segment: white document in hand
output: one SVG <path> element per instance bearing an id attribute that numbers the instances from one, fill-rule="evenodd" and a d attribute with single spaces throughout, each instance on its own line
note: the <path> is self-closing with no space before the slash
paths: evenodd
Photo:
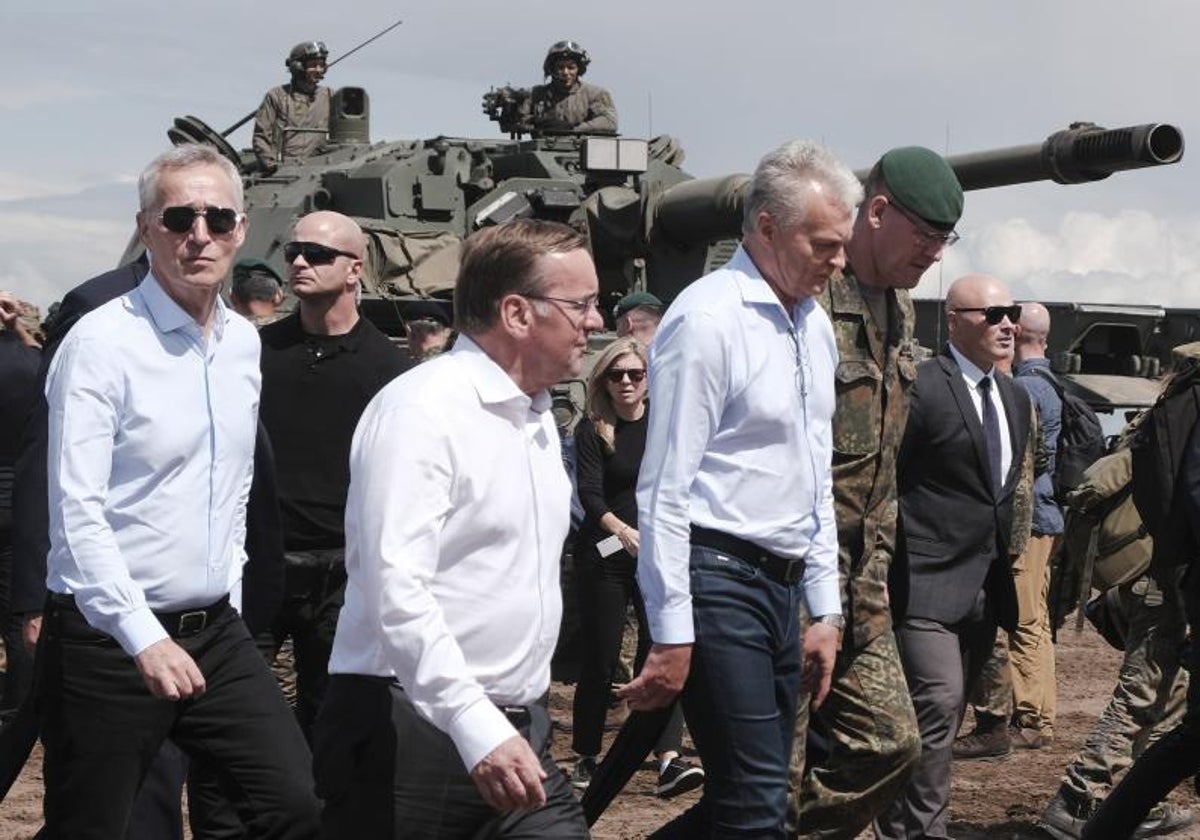
<path id="1" fill-rule="evenodd" d="M 621 549 L 622 545 L 618 536 L 614 534 L 598 542 L 596 546 L 602 558 L 607 558 Z"/>

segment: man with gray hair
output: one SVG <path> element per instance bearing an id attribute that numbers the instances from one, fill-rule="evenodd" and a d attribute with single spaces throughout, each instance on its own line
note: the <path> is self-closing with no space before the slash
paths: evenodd
<path id="1" fill-rule="evenodd" d="M 832 275 L 844 268 L 853 212 L 863 193 L 857 179 L 825 147 L 794 140 L 764 156 L 752 178 L 744 212 L 743 243 L 727 265 L 687 287 L 667 311 L 651 348 L 651 413 L 638 495 L 642 536 L 639 576 L 654 644 L 640 674 L 619 692 L 637 710 L 663 707 L 679 694 L 708 776 L 700 803 L 665 829 L 666 835 L 784 837 L 788 766 L 802 677 L 818 705 L 827 693 L 842 626 L 831 474 L 831 429 L 837 349 L 829 319 L 816 301 Z M 813 619 L 801 642 L 800 624 L 803 601 Z"/>
<path id="2" fill-rule="evenodd" d="M 63 341 L 47 375 L 50 550 L 48 561 L 41 730 L 45 749 L 45 824 L 50 837 L 121 837 L 146 769 L 165 738 L 216 766 L 237 797 L 252 836 L 310 838 L 319 833 L 318 809 L 308 772 L 309 754 L 302 735 L 238 614 L 245 552 L 245 508 L 252 476 L 259 391 L 259 342 L 253 327 L 224 307 L 218 292 L 246 232 L 241 179 L 232 165 L 208 146 L 183 145 L 158 156 L 141 175 L 137 232 L 151 255 L 149 273 L 135 290 L 84 315 Z"/>

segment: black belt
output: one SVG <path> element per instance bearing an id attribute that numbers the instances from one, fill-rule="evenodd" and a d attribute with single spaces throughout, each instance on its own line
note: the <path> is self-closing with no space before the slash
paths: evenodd
<path id="1" fill-rule="evenodd" d="M 229 596 L 226 595 L 212 605 L 173 612 L 154 612 L 155 616 L 171 638 L 186 638 L 198 634 L 229 609 Z M 69 594 L 50 593 L 50 603 L 56 606 L 78 612 L 74 596 Z"/>
<path id="2" fill-rule="evenodd" d="M 690 541 L 694 545 L 714 550 L 737 557 L 756 566 L 772 579 L 782 584 L 791 585 L 801 580 L 803 576 L 805 565 L 804 558 L 787 558 L 768 552 L 751 541 L 720 531 L 693 524 L 690 527 Z"/>

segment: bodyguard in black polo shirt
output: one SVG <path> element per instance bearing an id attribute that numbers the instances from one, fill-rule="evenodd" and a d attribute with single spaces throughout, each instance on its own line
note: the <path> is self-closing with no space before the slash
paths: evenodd
<path id="1" fill-rule="evenodd" d="M 297 675 L 298 719 L 307 737 L 325 691 L 328 660 L 345 586 L 343 517 L 349 479 L 349 445 L 360 415 L 374 394 L 409 365 L 404 355 L 383 333 L 359 314 L 356 303 L 363 266 L 364 236 L 356 222 L 336 212 L 320 211 L 300 219 L 285 250 L 289 280 L 300 305 L 295 313 L 262 329 L 262 392 L 260 414 L 275 451 L 286 560 L 286 600 L 273 632 L 276 647 L 292 637 Z"/>

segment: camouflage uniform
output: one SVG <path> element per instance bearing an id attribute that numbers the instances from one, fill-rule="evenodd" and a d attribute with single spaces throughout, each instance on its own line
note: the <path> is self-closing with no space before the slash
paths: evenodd
<path id="1" fill-rule="evenodd" d="M 1117 684 L 1108 704 L 1094 725 L 1077 757 L 1066 769 L 1060 792 L 1084 814 L 1108 795 L 1114 783 L 1114 776 L 1126 768 L 1151 743 L 1179 723 L 1185 709 L 1189 674 L 1180 665 L 1180 653 L 1187 631 L 1177 589 L 1172 583 L 1162 587 L 1148 574 L 1118 587 L 1119 602 L 1128 622 L 1125 651 Z"/>
<path id="2" fill-rule="evenodd" d="M 563 94 L 552 84 L 534 86 L 528 104 L 534 130 L 613 131 L 617 130 L 617 111 L 609 92 L 602 87 L 580 82 Z"/>
<path id="3" fill-rule="evenodd" d="M 252 145 L 255 154 L 262 165 L 273 167 L 282 159 L 285 163 L 312 156 L 326 139 L 330 122 L 331 96 L 329 87 L 319 86 L 312 95 L 294 91 L 291 83 L 273 88 L 267 92 L 256 114 Z"/>
<path id="4" fill-rule="evenodd" d="M 836 374 L 837 405 L 833 422 L 833 487 L 838 530 L 840 575 L 847 630 L 835 667 L 831 689 L 821 708 L 812 714 L 812 730 L 829 738 L 830 754 L 805 774 L 805 738 L 809 713 L 802 703 L 789 782 L 788 832 L 805 836 L 853 838 L 898 796 L 922 750 L 917 725 L 892 629 L 887 588 L 888 572 L 895 548 L 897 512 L 895 463 L 907 415 L 907 391 L 915 377 L 912 305 L 906 290 L 885 291 L 888 324 L 879 325 L 849 268 L 845 277 L 833 279 L 820 299 L 834 326 L 840 359 Z"/>

